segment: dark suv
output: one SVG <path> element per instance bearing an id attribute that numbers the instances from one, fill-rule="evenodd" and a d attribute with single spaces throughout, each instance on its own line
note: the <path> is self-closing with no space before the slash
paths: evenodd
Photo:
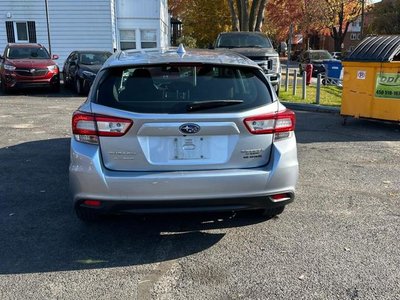
<path id="1" fill-rule="evenodd" d="M 78 95 L 87 94 L 98 72 L 104 63 L 111 55 L 111 53 L 106 51 L 73 51 L 68 57 L 64 65 L 63 69 L 63 73 L 64 83 L 66 86 L 73 87 Z"/>
<path id="2" fill-rule="evenodd" d="M 264 71 L 277 92 L 279 92 L 279 88 L 281 79 L 281 69 L 279 55 L 275 50 L 269 38 L 261 32 L 225 32 L 224 33 L 220 33 L 216 40 L 215 45 L 215 49 L 223 48 L 227 48 L 232 50 L 249 58 L 258 64 Z"/>
<path id="3" fill-rule="evenodd" d="M 339 61 L 335 59 L 334 59 L 330 53 L 326 50 L 305 50 L 299 57 L 299 69 L 300 73 L 303 73 L 306 69 L 307 64 L 312 64 L 313 66 L 312 76 L 316 78 L 318 74 L 326 72 L 325 71 L 325 67 L 324 63 L 328 61 Z"/>
<path id="4" fill-rule="evenodd" d="M 60 87 L 60 80 L 59 69 L 53 60 L 59 57 L 53 54 L 52 60 L 49 53 L 46 48 L 39 44 L 29 44 L 8 44 L 5 49 L 3 56 L 0 56 L 0 74 L 1 88 L 4 93 L 20 87 L 50 87 L 55 91 L 59 91 Z"/>

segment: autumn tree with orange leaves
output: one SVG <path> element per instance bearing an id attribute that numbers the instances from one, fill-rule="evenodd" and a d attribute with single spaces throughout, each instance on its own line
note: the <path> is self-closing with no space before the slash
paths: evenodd
<path id="1" fill-rule="evenodd" d="M 301 33 L 307 41 L 308 36 L 314 33 L 317 33 L 326 27 L 326 21 L 324 24 L 325 17 L 323 11 L 322 0 L 302 0 L 298 1 L 286 0 L 276 0 L 270 2 L 267 6 L 266 21 L 269 25 L 270 28 L 274 28 L 274 34 L 277 40 L 286 40 L 289 34 L 289 27 L 291 23 L 295 33 Z"/>
<path id="2" fill-rule="evenodd" d="M 334 39 L 335 51 L 341 51 L 341 46 L 343 42 L 349 26 L 351 22 L 355 21 L 361 15 L 361 0 L 302 0 L 298 1 L 286 0 L 276 0 L 270 2 L 267 6 L 267 13 L 266 18 L 270 25 L 276 29 L 276 35 L 279 40 L 287 39 L 290 23 L 292 23 L 296 32 L 301 33 L 306 38 L 314 33 L 327 32 Z"/>
<path id="3" fill-rule="evenodd" d="M 183 24 L 183 36 L 190 37 L 195 39 L 198 47 L 206 47 L 216 39 L 218 33 L 230 30 L 230 14 L 227 0 L 209 1 L 211 0 L 169 0 L 169 9 L 172 15 L 181 19 Z"/>
<path id="4" fill-rule="evenodd" d="M 335 51 L 341 52 L 341 46 L 347 33 L 350 23 L 356 20 L 360 16 L 361 12 L 361 0 L 324 0 L 326 5 L 325 16 L 330 32 L 330 36 L 334 39 L 334 43 Z"/>
<path id="5" fill-rule="evenodd" d="M 169 0 L 169 10 L 174 17 L 179 17 L 183 23 L 183 29 L 184 35 L 194 37 L 197 41 L 198 46 L 205 46 L 213 41 L 219 32 L 224 31 L 261 31 L 264 20 L 265 10 L 267 0 L 176 0 Z"/>
<path id="6" fill-rule="evenodd" d="M 296 1 L 290 0 L 217 0 L 169 0 L 169 9 L 173 16 L 178 17 L 183 21 L 183 34 L 197 39 L 197 46 L 203 47 L 213 42 L 219 32 L 232 30 L 237 31 L 265 31 L 267 27 L 274 32 L 277 40 L 287 40 L 289 27 L 292 22 L 296 33 L 302 33 L 307 42 L 307 37 L 318 34 L 325 31 L 331 35 L 335 42 L 335 50 L 339 52 L 350 23 L 358 18 L 361 12 L 361 0 L 300 0 Z"/>

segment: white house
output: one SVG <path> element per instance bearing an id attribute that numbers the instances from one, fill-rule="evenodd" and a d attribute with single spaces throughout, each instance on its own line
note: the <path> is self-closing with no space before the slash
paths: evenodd
<path id="1" fill-rule="evenodd" d="M 0 0 L 0 52 L 2 52 L 7 42 L 25 43 L 30 42 L 43 44 L 51 53 L 61 56 L 58 62 L 61 68 L 70 52 L 77 50 L 102 50 L 111 51 L 129 49 L 147 49 L 164 48 L 169 45 L 169 20 L 167 0 Z"/>

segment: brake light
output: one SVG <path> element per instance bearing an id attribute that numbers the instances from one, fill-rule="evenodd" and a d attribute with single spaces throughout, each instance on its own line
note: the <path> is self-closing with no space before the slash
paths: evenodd
<path id="1" fill-rule="evenodd" d="M 98 137 L 101 136 L 118 137 L 122 136 L 129 130 L 133 123 L 132 120 L 108 116 L 86 113 L 77 111 L 73 114 L 72 121 L 72 129 L 74 136 L 77 141 L 93 144 L 98 144 Z"/>
<path id="2" fill-rule="evenodd" d="M 100 207 L 102 205 L 101 201 L 97 200 L 85 200 L 84 202 L 83 200 L 83 204 L 87 206 L 96 207 Z"/>
<path id="3" fill-rule="evenodd" d="M 295 130 L 295 113 L 289 109 L 281 111 L 275 113 L 267 114 L 246 118 L 244 122 L 248 130 L 253 134 L 275 134 L 275 139 L 280 138 L 289 137 L 291 132 Z"/>
<path id="4" fill-rule="evenodd" d="M 289 200 L 291 199 L 291 195 L 287 193 L 283 193 L 285 194 L 279 194 L 271 195 L 270 198 L 273 202 L 279 202 Z"/>

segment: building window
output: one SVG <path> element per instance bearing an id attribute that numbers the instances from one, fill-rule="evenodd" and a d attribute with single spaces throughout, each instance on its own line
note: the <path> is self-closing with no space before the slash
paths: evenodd
<path id="1" fill-rule="evenodd" d="M 146 30 L 141 30 L 141 48 L 157 48 L 157 32 L 156 30 L 152 30 L 144 29 Z"/>
<path id="2" fill-rule="evenodd" d="M 35 21 L 19 21 L 15 22 L 11 21 L 7 21 L 5 22 L 6 26 L 7 40 L 10 43 L 16 43 L 14 42 L 21 43 L 35 43 L 37 42 L 36 35 L 36 30 Z"/>
<path id="3" fill-rule="evenodd" d="M 16 27 L 14 27 L 16 34 L 15 36 L 16 42 L 27 42 L 29 41 L 28 36 L 28 32 L 27 23 L 25 22 L 15 22 L 14 25 Z"/>
<path id="4" fill-rule="evenodd" d="M 135 30 L 124 30 L 126 29 L 118 31 L 120 32 L 120 46 L 121 50 L 134 49 L 136 49 L 136 37 Z"/>
<path id="5" fill-rule="evenodd" d="M 350 38 L 350 40 L 360 40 L 361 35 L 359 34 L 361 33 L 351 33 Z"/>

